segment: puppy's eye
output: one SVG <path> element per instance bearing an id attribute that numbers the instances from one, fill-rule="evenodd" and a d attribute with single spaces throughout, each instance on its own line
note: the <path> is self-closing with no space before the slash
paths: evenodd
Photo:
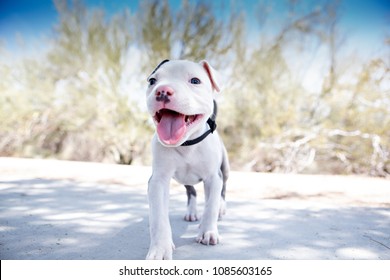
<path id="1" fill-rule="evenodd" d="M 190 83 L 193 84 L 201 84 L 201 83 L 200 79 L 196 78 L 196 77 L 192 78 L 191 77 Z"/>
<path id="2" fill-rule="evenodd" d="M 147 81 L 149 82 L 149 86 L 151 86 L 155 84 L 157 80 L 155 78 L 151 78 Z"/>

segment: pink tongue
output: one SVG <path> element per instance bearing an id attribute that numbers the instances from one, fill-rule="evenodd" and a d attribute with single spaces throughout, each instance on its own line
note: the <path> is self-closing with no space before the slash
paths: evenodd
<path id="1" fill-rule="evenodd" d="M 182 138 L 186 131 L 185 116 L 181 114 L 175 112 L 169 111 L 165 111 L 162 115 L 161 119 L 157 126 L 157 132 L 159 136 L 160 140 L 161 140 L 166 144 L 171 144 L 169 145 L 175 144 Z"/>

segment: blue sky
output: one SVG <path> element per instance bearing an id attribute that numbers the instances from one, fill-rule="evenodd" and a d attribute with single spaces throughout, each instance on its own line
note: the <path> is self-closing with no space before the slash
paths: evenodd
<path id="1" fill-rule="evenodd" d="M 27 45 L 36 45 L 42 43 L 45 38 L 49 38 L 52 33 L 52 28 L 57 20 L 57 14 L 52 0 L 0 0 L 0 38 L 7 49 L 17 48 L 17 43 L 21 40 Z M 342 9 L 341 27 L 343 32 L 347 32 L 352 40 L 351 44 L 359 48 L 365 48 L 367 52 L 373 52 L 383 44 L 383 34 L 390 34 L 390 0 L 343 0 Z M 133 11 L 137 9 L 140 1 L 132 0 L 83 0 L 87 7 L 97 7 L 106 9 L 108 15 L 118 12 L 126 7 Z M 285 13 L 284 1 L 270 1 L 274 7 L 274 16 Z M 242 2 L 245 10 L 251 15 L 250 11 L 255 11 L 254 7 L 258 1 L 252 1 L 248 0 Z M 178 6 L 179 0 L 170 0 L 173 6 Z M 305 1 L 308 5 L 316 1 Z"/>

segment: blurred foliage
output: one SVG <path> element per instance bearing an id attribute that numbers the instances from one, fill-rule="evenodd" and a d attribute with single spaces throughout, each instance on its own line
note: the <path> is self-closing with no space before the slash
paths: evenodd
<path id="1" fill-rule="evenodd" d="M 180 7 L 171 7 L 168 0 L 160 1 L 155 0 L 143 1 L 138 10 L 134 12 L 127 10 L 109 17 L 100 9 L 88 10 L 81 1 L 56 0 L 55 4 L 60 18 L 54 28 L 54 37 L 43 57 L 0 63 L 0 156 L 52 157 L 75 160 L 107 161 L 125 164 L 137 163 L 150 164 L 150 140 L 154 129 L 142 105 L 146 77 L 160 61 L 167 58 L 186 59 L 198 61 L 205 58 L 229 77 L 219 103 L 218 128 L 227 148 L 233 168 L 269 172 L 315 172 L 345 174 L 355 173 L 376 176 L 390 176 L 390 39 L 383 39 L 388 48 L 385 54 L 363 62 L 346 56 L 342 51 L 342 37 L 338 32 L 339 1 L 320 3 L 312 9 L 298 1 L 289 1 L 288 16 L 280 19 L 282 28 L 270 35 L 261 29 L 267 21 L 268 1 L 258 4 L 259 31 L 254 35 L 238 2 L 197 2 L 182 0 Z M 288 56 L 292 54 L 296 56 L 309 52 L 308 42 L 317 42 L 327 53 L 322 86 L 319 91 L 312 91 L 304 87 L 302 79 L 290 67 Z M 219 11 L 218 16 L 213 8 L 217 6 Z"/>

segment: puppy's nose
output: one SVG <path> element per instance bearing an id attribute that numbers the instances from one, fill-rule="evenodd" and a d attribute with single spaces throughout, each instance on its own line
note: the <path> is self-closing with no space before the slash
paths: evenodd
<path id="1" fill-rule="evenodd" d="M 162 96 L 163 95 L 172 96 L 174 94 L 174 90 L 171 87 L 164 85 L 165 86 L 161 86 L 156 89 L 156 97 Z"/>
<path id="2" fill-rule="evenodd" d="M 166 103 L 170 102 L 170 101 L 169 97 L 173 95 L 174 95 L 174 91 L 171 87 L 167 86 L 161 86 L 157 88 L 155 93 L 157 101 Z"/>

